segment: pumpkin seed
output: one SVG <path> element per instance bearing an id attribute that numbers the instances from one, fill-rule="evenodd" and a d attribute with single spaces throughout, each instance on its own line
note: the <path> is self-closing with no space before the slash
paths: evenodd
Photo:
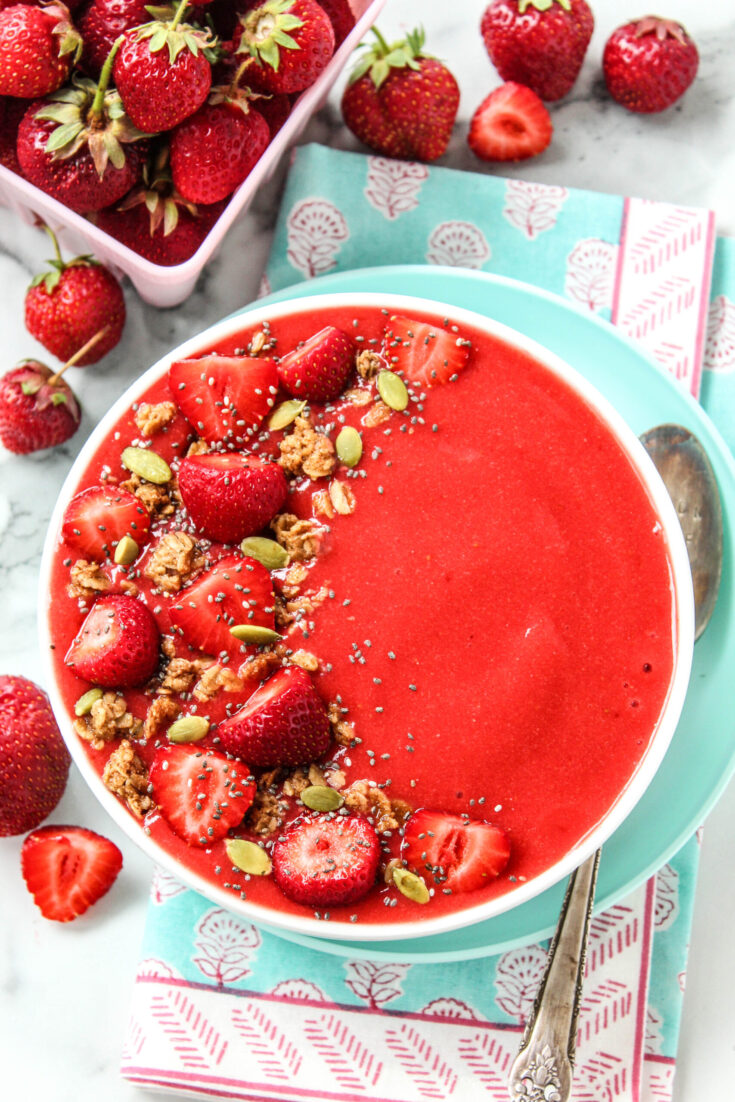
<path id="1" fill-rule="evenodd" d="M 335 442 L 336 455 L 342 463 L 351 468 L 358 464 L 362 455 L 362 440 L 359 432 L 353 426 L 345 426 L 340 431 Z"/>
<path id="2" fill-rule="evenodd" d="M 134 561 L 139 552 L 139 547 L 136 541 L 132 537 L 125 535 L 120 539 L 115 550 L 114 557 L 114 562 L 119 565 L 129 565 Z"/>
<path id="3" fill-rule="evenodd" d="M 294 399 L 290 399 L 281 403 L 273 410 L 268 419 L 268 428 L 272 431 L 276 431 L 284 428 L 291 424 L 306 406 L 306 401 L 301 401 Z"/>
<path id="4" fill-rule="evenodd" d="M 193 715 L 187 715 L 173 722 L 167 729 L 167 737 L 171 743 L 189 743 L 201 741 L 207 734 L 210 726 L 209 720 L 204 717 Z"/>
<path id="5" fill-rule="evenodd" d="M 421 904 L 425 904 L 429 902 L 430 898 L 430 893 L 425 883 L 422 878 L 402 867 L 396 867 L 393 871 L 393 881 L 400 892 L 406 897 L 414 902 Z"/>
<path id="6" fill-rule="evenodd" d="M 275 541 L 264 537 L 252 536 L 244 539 L 240 546 L 243 554 L 257 560 L 268 570 L 274 570 L 286 566 L 290 560 L 290 556 L 283 546 Z"/>
<path id="7" fill-rule="evenodd" d="M 392 409 L 400 412 L 406 409 L 409 401 L 409 395 L 403 380 L 394 372 L 387 370 L 380 370 L 377 379 L 377 388 L 383 402 Z"/>
<path id="8" fill-rule="evenodd" d="M 312 810 L 320 812 L 329 812 L 337 810 L 344 804 L 344 798 L 337 790 L 328 786 L 314 785 L 306 788 L 302 791 L 300 797 L 303 804 Z"/>
<path id="9" fill-rule="evenodd" d="M 128 470 L 149 482 L 156 484 L 165 484 L 172 478 L 172 472 L 167 462 L 155 452 L 149 449 L 130 446 L 124 449 L 121 456 L 122 463 Z"/>
<path id="10" fill-rule="evenodd" d="M 83 694 L 77 701 L 74 706 L 75 715 L 79 717 L 89 714 L 95 702 L 103 697 L 103 691 L 99 688 L 92 688 Z"/>
<path id="11" fill-rule="evenodd" d="M 225 844 L 226 853 L 230 861 L 239 869 L 247 874 L 257 876 L 264 876 L 270 874 L 272 867 L 271 860 L 267 852 L 257 844 L 243 839 L 228 839 Z"/>
<path id="12" fill-rule="evenodd" d="M 239 640 L 247 644 L 260 645 L 272 643 L 281 638 L 278 632 L 266 627 L 253 624 L 241 624 L 230 627 L 230 633 Z"/>

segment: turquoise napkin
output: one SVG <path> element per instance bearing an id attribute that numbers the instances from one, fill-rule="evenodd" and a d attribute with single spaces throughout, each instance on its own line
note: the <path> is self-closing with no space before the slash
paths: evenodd
<path id="1" fill-rule="evenodd" d="M 430 964 L 344 958 L 292 943 L 238 919 L 157 869 L 121 1073 L 136 1083 L 215 1097 L 349 1100 L 504 1099 L 507 1073 L 544 964 L 546 945 L 523 946 L 483 960 Z M 731 445 L 735 444 L 735 242 L 715 240 L 709 212 L 363 156 L 308 145 L 296 151 L 262 288 L 263 294 L 325 273 L 392 263 L 453 264 L 515 277 L 574 300 L 635 336 L 674 373 L 701 400 Z M 698 839 L 693 837 L 657 875 L 593 921 L 573 1098 L 663 1101 L 671 1096 L 698 862 Z"/>

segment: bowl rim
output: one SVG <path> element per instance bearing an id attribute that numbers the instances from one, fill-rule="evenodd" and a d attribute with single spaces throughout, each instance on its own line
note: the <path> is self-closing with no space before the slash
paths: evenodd
<path id="1" fill-rule="evenodd" d="M 82 777 L 116 824 L 156 863 L 191 888 L 227 910 L 265 926 L 329 940 L 383 942 L 447 933 L 480 922 L 521 905 L 566 877 L 609 838 L 643 795 L 669 747 L 683 706 L 691 670 L 694 640 L 694 603 L 692 579 L 686 545 L 674 505 L 646 449 L 609 400 L 565 360 L 522 332 L 470 310 L 419 296 L 372 292 L 326 292 L 254 307 L 226 317 L 175 347 L 141 374 L 110 407 L 85 442 L 62 484 L 46 533 L 39 576 L 38 601 L 38 629 L 44 679 L 62 734 Z M 475 327 L 525 352 L 569 385 L 603 421 L 630 461 L 662 525 L 671 573 L 674 661 L 668 691 L 647 750 L 606 815 L 565 856 L 537 876 L 488 901 L 436 917 L 388 923 L 354 924 L 279 911 L 235 896 L 190 869 L 144 832 L 142 825 L 104 785 L 76 732 L 59 690 L 52 659 L 49 617 L 51 572 L 64 511 L 92 457 L 116 421 L 175 360 L 202 354 L 221 340 L 266 321 L 304 313 L 323 312 L 340 305 L 359 306 L 416 311 Z"/>

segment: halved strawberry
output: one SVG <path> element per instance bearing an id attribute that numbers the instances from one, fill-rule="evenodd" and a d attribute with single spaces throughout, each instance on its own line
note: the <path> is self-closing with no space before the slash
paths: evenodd
<path id="1" fill-rule="evenodd" d="M 294 901 L 314 907 L 352 903 L 364 896 L 374 884 L 380 853 L 380 843 L 374 827 L 362 816 L 320 816 L 312 818 L 297 820 L 278 838 L 273 850 L 274 877 L 284 894 Z"/>
<path id="2" fill-rule="evenodd" d="M 324 705 L 308 673 L 297 666 L 288 666 L 277 671 L 254 693 L 237 713 L 219 725 L 217 733 L 224 750 L 259 767 L 289 765 L 314 761 L 324 753 L 330 741 L 330 726 Z"/>
<path id="3" fill-rule="evenodd" d="M 199 358 L 177 361 L 169 368 L 169 383 L 174 400 L 197 434 L 210 444 L 223 442 L 233 447 L 242 446 L 256 433 L 263 419 L 273 405 L 278 386 L 278 376 L 275 364 L 271 359 L 240 356 L 207 355 Z"/>
<path id="4" fill-rule="evenodd" d="M 354 367 L 355 359 L 355 347 L 349 335 L 343 331 L 332 326 L 326 326 L 302 344 L 282 357 L 278 364 L 278 377 L 284 389 L 294 397 L 310 401 L 325 402 L 337 397 L 343 390 Z"/>
<path id="5" fill-rule="evenodd" d="M 122 855 L 118 847 L 108 839 L 83 827 L 50 825 L 36 829 L 25 838 L 21 852 L 21 870 L 27 886 L 45 918 L 62 922 L 69 921 L 79 916 L 108 891 L 122 867 Z"/>
<path id="6" fill-rule="evenodd" d="M 126 535 L 132 537 L 140 547 L 148 540 L 151 521 L 150 513 L 137 496 L 118 487 L 97 485 L 89 487 L 75 495 L 68 504 L 62 523 L 62 538 L 76 550 L 90 559 L 101 561 L 112 558 L 118 542 Z"/>
<path id="7" fill-rule="evenodd" d="M 469 346 L 466 340 L 457 334 L 441 327 L 399 315 L 392 316 L 384 338 L 383 355 L 392 371 L 403 373 L 406 380 L 427 388 L 446 383 L 466 366 L 469 356 Z"/>
<path id="8" fill-rule="evenodd" d="M 182 745 L 162 747 L 156 751 L 150 768 L 149 779 L 158 809 L 175 833 L 192 845 L 206 846 L 226 835 L 230 828 L 238 825 L 253 802 L 256 787 L 248 767 L 240 762 L 232 761 L 215 751 Z"/>
<path id="9" fill-rule="evenodd" d="M 518 161 L 532 157 L 544 151 L 550 143 L 553 131 L 551 119 L 548 111 L 537 94 L 524 85 L 509 81 L 493 91 L 482 102 L 473 115 L 467 139 L 471 149 L 481 159 L 491 161 Z"/>
<path id="10" fill-rule="evenodd" d="M 158 666 L 160 633 L 154 615 L 141 600 L 127 595 L 111 594 L 97 599 L 81 626 L 65 657 L 65 663 L 73 668 L 78 676 L 101 687 L 118 688 L 141 685 L 151 677 Z"/>
<path id="11" fill-rule="evenodd" d="M 428 886 L 458 892 L 469 892 L 485 886 L 500 874 L 509 860 L 510 848 L 507 836 L 501 829 L 481 820 L 468 821 L 458 816 L 420 808 L 410 816 L 405 825 L 401 855 L 412 869 L 424 878 Z"/>
<path id="12" fill-rule="evenodd" d="M 238 452 L 197 454 L 181 460 L 179 472 L 179 488 L 183 502 L 197 531 L 210 539 L 226 543 L 238 543 L 247 536 L 253 535 L 265 527 L 285 503 L 288 493 L 288 484 L 281 467 L 277 464 Z"/>
<path id="13" fill-rule="evenodd" d="M 229 553 L 180 593 L 177 601 L 169 608 L 171 623 L 179 629 L 187 643 L 194 648 L 215 656 L 224 653 L 231 656 L 238 655 L 243 644 L 230 631 L 233 626 L 248 624 L 274 629 L 274 595 L 269 572 L 259 561 L 239 555 Z"/>

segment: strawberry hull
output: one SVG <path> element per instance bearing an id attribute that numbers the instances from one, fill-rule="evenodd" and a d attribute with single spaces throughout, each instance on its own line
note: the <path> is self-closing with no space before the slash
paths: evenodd
<path id="1" fill-rule="evenodd" d="M 477 857 L 479 833 L 451 851 L 473 857 L 454 893 L 431 884 L 431 901 L 421 908 L 382 876 L 360 902 L 330 908 L 332 936 L 356 936 L 355 923 L 388 938 L 407 928 L 432 932 L 507 908 L 553 873 L 558 878 L 632 794 L 661 730 L 675 675 L 681 680 L 678 633 L 688 644 L 679 590 L 672 589 L 672 541 L 681 538 L 662 486 L 650 488 L 615 433 L 586 399 L 524 347 L 451 311 L 448 319 L 415 303 L 373 295 L 352 305 L 341 295 L 322 306 L 264 308 L 249 321 L 223 323 L 209 341 L 189 344 L 179 355 L 228 355 L 248 345 L 266 317 L 279 358 L 329 323 L 361 339 L 368 348 L 382 348 L 394 314 L 452 336 L 469 354 L 460 371 L 424 391 L 407 377 L 411 400 L 403 413 L 377 401 L 377 379 L 358 377 L 346 395 L 309 410 L 316 430 L 334 438 L 345 426 L 357 429 L 363 446 L 360 462 L 313 479 L 290 473 L 290 493 L 275 526 L 262 532 L 272 543 L 280 528 L 317 535 L 304 557 L 263 570 L 274 586 L 278 639 L 246 632 L 222 663 L 240 681 L 201 701 L 193 681 L 180 698 L 181 712 L 206 716 L 210 726 L 201 749 L 218 748 L 241 757 L 283 812 L 280 828 L 260 834 L 249 817 L 229 833 L 267 848 L 299 817 L 312 818 L 300 795 L 308 784 L 339 814 L 368 814 L 380 834 L 382 859 L 400 858 L 404 817 L 423 808 L 492 824 L 510 843 L 510 861 L 491 866 Z M 273 672 L 272 663 L 305 668 L 329 714 L 333 734 L 323 754 L 315 747 L 304 764 L 321 770 L 285 785 L 292 767 L 274 775 L 224 735 L 253 710 L 252 696 Z M 156 810 L 145 815 L 146 834 L 114 799 L 115 814 L 159 857 L 212 897 L 261 920 L 315 933 L 312 911 L 284 895 L 271 875 L 223 881 L 224 839 L 206 847 L 188 846 Z M 218 562 L 241 556 L 238 547 L 203 543 L 203 566 L 175 594 L 157 592 L 145 572 L 159 540 L 186 521 L 159 515 L 134 570 L 140 599 L 154 611 L 162 636 L 173 636 L 176 657 L 219 656 L 219 643 L 171 633 L 180 607 L 191 605 L 191 623 L 198 623 L 197 587 Z M 85 687 L 62 660 L 84 614 L 67 592 L 73 550 L 61 543 L 49 550 L 54 680 L 68 714 Z M 120 452 L 137 432 L 131 409 L 119 405 L 86 451 L 65 494 L 96 483 L 102 468 L 121 478 Z M 180 437 L 181 414 L 150 442 L 177 469 L 189 443 Z M 134 392 L 135 403 L 173 400 L 164 363 Z M 266 462 L 278 459 L 287 429 L 262 429 L 251 445 Z M 100 775 L 111 749 L 75 744 L 90 773 Z M 142 720 L 152 697 L 136 689 L 124 693 L 129 711 Z M 146 765 L 166 742 L 165 731 L 134 748 Z M 254 623 L 272 627 L 261 618 L 270 600 L 264 589 L 250 598 Z M 227 607 L 221 629 L 249 622 Z M 680 586 L 685 550 L 676 543 L 675 578 Z M 419 350 L 405 362 L 421 378 Z M 220 585 L 210 588 L 216 618 Z"/>

